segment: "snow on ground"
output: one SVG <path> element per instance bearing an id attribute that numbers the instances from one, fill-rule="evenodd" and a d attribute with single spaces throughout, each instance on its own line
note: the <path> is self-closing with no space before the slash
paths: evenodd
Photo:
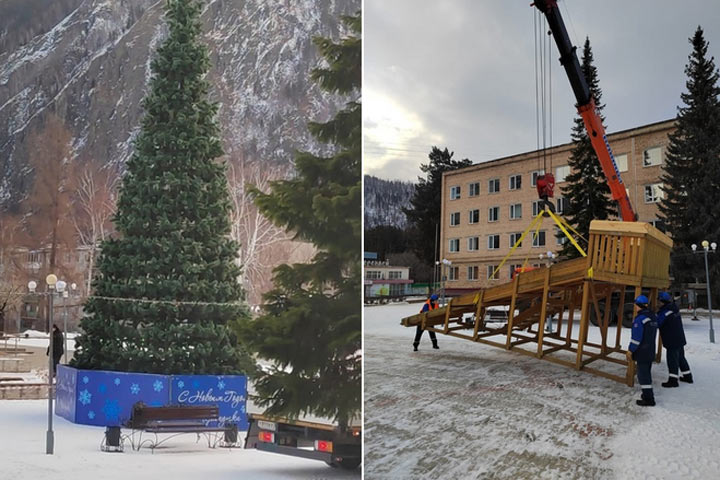
<path id="1" fill-rule="evenodd" d="M 659 385 L 668 379 L 665 358 L 652 369 L 657 407 L 638 407 L 639 389 L 570 368 L 487 345 L 438 334 L 440 350 L 433 350 L 427 333 L 423 334 L 419 353 L 411 350 L 415 329 L 400 326 L 400 319 L 418 312 L 422 303 L 365 307 L 364 321 L 365 479 L 453 479 L 464 478 L 523 479 L 699 479 L 720 478 L 720 344 L 709 344 L 708 317 L 700 315 L 700 321 L 689 321 L 691 315 L 683 315 L 687 339 L 686 354 L 696 382 L 667 390 Z M 589 340 L 599 342 L 599 328 L 590 327 Z M 623 329 L 622 346 L 629 343 L 629 329 Z"/>
<path id="2" fill-rule="evenodd" d="M 329 467 L 322 462 L 240 448 L 209 448 L 203 437 L 196 443 L 194 434 L 184 434 L 168 440 L 152 453 L 148 447 L 136 452 L 127 445 L 124 453 L 107 453 L 99 450 L 104 433 L 104 428 L 73 424 L 54 415 L 55 452 L 52 456 L 45 453 L 47 424 L 47 400 L 1 400 L 0 408 L 0 480 L 56 478 L 71 478 L 75 480 L 182 479 L 250 479 L 255 480 L 360 478 L 360 469 L 350 472 Z M 245 433 L 241 431 L 243 441 Z"/>

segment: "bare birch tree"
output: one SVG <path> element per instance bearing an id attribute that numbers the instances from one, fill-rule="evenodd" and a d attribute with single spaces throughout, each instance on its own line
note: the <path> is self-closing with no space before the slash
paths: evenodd
<path id="1" fill-rule="evenodd" d="M 93 162 L 86 162 L 81 166 L 77 166 L 75 170 L 73 208 L 72 219 L 79 245 L 86 249 L 88 257 L 86 266 L 87 270 L 84 280 L 84 294 L 89 296 L 94 265 L 100 243 L 109 237 L 113 229 L 111 220 L 116 208 L 116 197 L 120 179 L 119 173 L 116 169 L 106 166 L 98 165 Z"/>
<path id="2" fill-rule="evenodd" d="M 240 244 L 239 261 L 243 269 L 242 281 L 251 304 L 259 303 L 263 292 L 270 288 L 272 268 L 285 261 L 290 251 L 295 247 L 291 243 L 291 238 L 283 229 L 279 228 L 261 214 L 253 202 L 248 187 L 252 186 L 262 191 L 268 191 L 271 181 L 286 178 L 290 172 L 290 167 L 268 166 L 257 162 L 249 163 L 239 163 L 229 162 L 228 173 L 229 188 L 233 205 L 231 221 L 232 226 L 231 235 Z"/>

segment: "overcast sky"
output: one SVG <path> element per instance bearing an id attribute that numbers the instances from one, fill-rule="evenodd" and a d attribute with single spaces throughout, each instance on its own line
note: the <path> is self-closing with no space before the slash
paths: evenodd
<path id="1" fill-rule="evenodd" d="M 428 162 L 427 155 L 433 145 L 455 151 L 454 159 L 468 158 L 476 163 L 534 150 L 538 147 L 536 104 L 534 9 L 527 0 L 364 0 L 364 80 L 363 84 L 364 172 L 385 179 L 418 180 L 420 164 Z M 720 0 L 610 0 L 604 1 L 566 0 L 558 2 L 571 39 L 581 57 L 585 37 L 589 37 L 598 73 L 607 131 L 611 133 L 674 118 L 687 80 L 684 70 L 692 47 L 688 40 L 701 25 L 712 57 L 720 58 Z M 557 46 L 551 42 L 552 145 L 568 143 L 575 113 L 575 100 L 564 70 L 559 66 Z M 550 144 L 549 129 L 544 142 Z"/>

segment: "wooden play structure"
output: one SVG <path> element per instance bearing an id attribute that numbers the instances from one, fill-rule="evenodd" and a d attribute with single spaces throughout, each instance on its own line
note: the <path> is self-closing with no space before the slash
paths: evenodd
<path id="1" fill-rule="evenodd" d="M 591 222 L 587 256 L 557 263 L 551 266 L 516 274 L 511 282 L 478 290 L 452 299 L 444 307 L 404 318 L 401 323 L 408 327 L 420 325 L 424 329 L 518 352 L 612 379 L 633 386 L 635 373 L 634 363 L 621 343 L 622 319 L 632 314 L 632 300 L 642 293 L 648 294 L 654 309 L 658 290 L 669 287 L 669 264 L 672 239 L 645 222 L 596 221 Z M 489 321 L 489 307 L 506 307 L 507 319 L 500 323 Z M 600 328 L 601 343 L 588 342 L 588 328 Z M 577 310 L 580 314 L 579 326 L 574 325 Z M 617 321 L 614 332 L 610 325 L 615 317 Z M 598 327 L 591 326 L 591 318 Z M 660 360 L 660 349 L 656 359 Z"/>

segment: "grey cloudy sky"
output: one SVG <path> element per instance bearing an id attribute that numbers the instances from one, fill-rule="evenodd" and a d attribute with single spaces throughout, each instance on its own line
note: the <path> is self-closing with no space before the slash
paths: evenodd
<path id="1" fill-rule="evenodd" d="M 364 81 L 363 86 L 364 172 L 385 179 L 417 180 L 432 145 L 454 150 L 456 159 L 468 158 L 476 163 L 537 149 L 534 9 L 528 0 L 364 0 Z M 684 72 L 692 47 L 688 40 L 700 25 L 709 44 L 709 56 L 720 58 L 720 0 L 610 0 L 606 1 L 566 0 L 559 2 L 567 29 L 580 58 L 585 37 L 589 37 L 598 73 L 607 128 L 610 133 L 675 118 L 687 77 Z M 559 64 L 556 45 L 551 42 L 552 145 L 569 142 L 573 119 L 576 115 L 575 102 L 569 83 Z"/>

